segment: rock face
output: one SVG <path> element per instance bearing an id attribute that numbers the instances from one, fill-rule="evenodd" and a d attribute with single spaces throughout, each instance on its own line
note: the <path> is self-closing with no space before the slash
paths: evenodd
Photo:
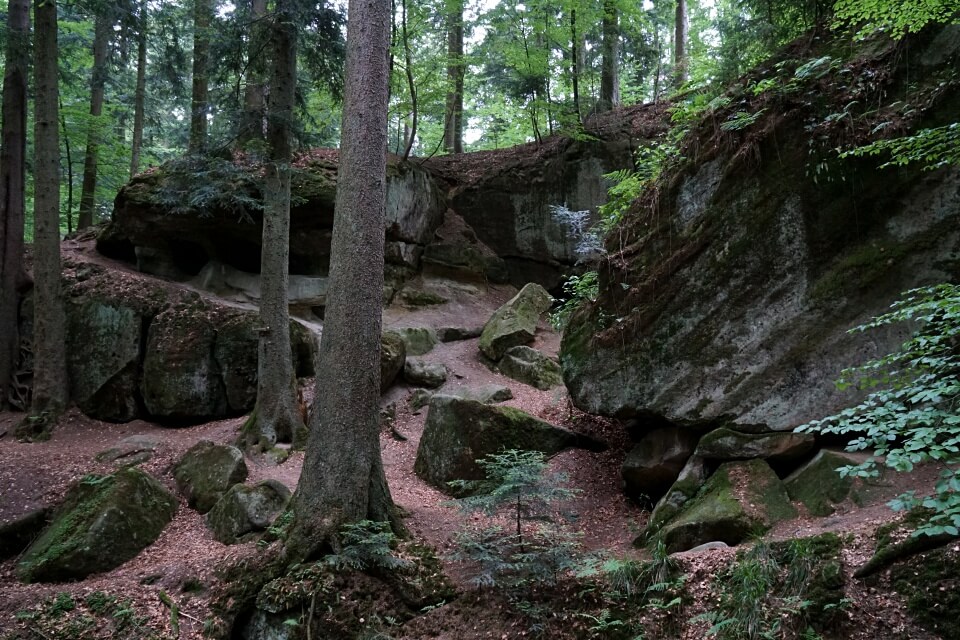
<path id="1" fill-rule="evenodd" d="M 709 137 L 727 111 L 711 114 L 693 134 L 699 149 L 712 148 L 664 178 L 656 198 L 637 203 L 637 214 L 613 235 L 624 250 L 601 267 L 599 301 L 573 315 L 560 351 L 565 380 L 576 405 L 587 412 L 624 417 L 654 415 L 679 425 L 716 423 L 729 417 L 737 429 L 759 426 L 781 431 L 833 413 L 856 399 L 829 384 L 843 368 L 897 349 L 910 329 L 899 327 L 850 335 L 847 330 L 884 311 L 905 289 L 960 278 L 960 167 L 949 167 L 926 173 L 915 167 L 878 170 L 879 157 L 826 161 L 829 178 L 814 175 L 806 144 L 788 142 L 817 139 L 810 126 L 825 137 L 824 148 L 832 148 L 838 131 L 822 124 L 829 113 L 843 110 L 842 104 L 807 100 L 802 90 L 767 112 L 744 135 Z M 906 59 L 887 49 L 870 62 L 890 73 L 890 81 L 865 90 L 856 110 L 866 136 L 875 124 L 866 104 L 904 89 L 909 83 L 934 89 L 943 70 L 958 63 L 956 50 L 932 64 L 925 57 L 928 40 Z M 960 87 L 936 90 L 937 97 L 912 123 L 913 130 L 953 122 L 960 107 Z M 756 112 L 760 106 L 738 104 L 735 109 Z"/>
<path id="2" fill-rule="evenodd" d="M 627 455 L 622 466 L 622 474 L 625 492 L 633 498 L 648 501 L 655 501 L 665 494 L 678 477 L 696 445 L 697 439 L 695 435 L 684 430 L 673 427 L 666 427 L 649 432 Z"/>
<path id="3" fill-rule="evenodd" d="M 199 442 L 188 450 L 174 468 L 173 473 L 179 491 L 187 498 L 189 505 L 201 513 L 207 513 L 232 486 L 245 480 L 248 472 L 242 453 L 238 448 L 227 445 L 219 445 L 205 440 Z"/>
<path id="4" fill-rule="evenodd" d="M 710 541 L 719 541 L 732 545 L 742 542 L 758 531 L 766 529 L 778 521 L 795 517 L 796 513 L 779 478 L 762 459 L 747 462 L 725 463 L 711 476 L 696 499 L 690 502 L 677 517 L 666 524 L 660 531 L 668 552 L 683 551 Z"/>
<path id="5" fill-rule="evenodd" d="M 406 346 L 401 336 L 394 332 L 384 332 L 381 337 L 381 348 L 380 370 L 381 392 L 386 391 L 393 383 L 399 374 L 403 370 L 406 359 Z"/>
<path id="6" fill-rule="evenodd" d="M 508 348 L 526 344 L 533 341 L 540 316 L 549 309 L 553 302 L 552 297 L 543 287 L 535 283 L 528 283 L 517 294 L 498 309 L 487 322 L 480 337 L 480 350 L 489 358 L 496 361 L 500 360 Z"/>
<path id="7" fill-rule="evenodd" d="M 250 487 L 236 483 L 214 506 L 207 515 L 206 522 L 217 540 L 225 544 L 234 544 L 245 534 L 266 530 L 283 511 L 290 499 L 291 493 L 283 484 L 275 480 L 267 480 Z"/>
<path id="8" fill-rule="evenodd" d="M 563 383 L 560 365 L 539 351 L 526 346 L 516 346 L 506 350 L 498 365 L 500 372 L 513 379 L 542 390 L 547 390 Z"/>
<path id="9" fill-rule="evenodd" d="M 173 517 L 177 507 L 177 500 L 153 478 L 140 470 L 129 468 L 108 476 L 88 476 L 71 489 L 49 526 L 29 548 L 17 566 L 18 577 L 25 582 L 58 582 L 82 579 L 88 575 L 109 570 L 129 560 L 154 541 Z"/>
<path id="10" fill-rule="evenodd" d="M 414 471 L 425 481 L 445 491 L 450 491 L 447 482 L 460 479 L 473 480 L 483 479 L 483 471 L 475 461 L 504 449 L 538 450 L 550 455 L 578 443 L 578 436 L 572 432 L 552 425 L 515 408 L 492 406 L 477 401 L 436 394 L 430 402 L 428 415 L 417 453 Z"/>
<path id="11" fill-rule="evenodd" d="M 837 472 L 838 468 L 858 464 L 848 456 L 828 450 L 821 450 L 815 457 L 784 480 L 784 484 L 791 499 L 801 502 L 813 516 L 828 516 L 834 512 L 834 505 L 849 497 L 853 497 L 854 478 L 850 476 L 843 477 Z"/>
<path id="12" fill-rule="evenodd" d="M 709 460 L 731 460 L 761 458 L 772 464 L 785 463 L 798 460 L 814 449 L 814 438 L 812 434 L 787 432 L 759 433 L 754 434 L 741 432 L 726 428 L 719 428 L 703 436 L 696 447 L 696 455 Z"/>

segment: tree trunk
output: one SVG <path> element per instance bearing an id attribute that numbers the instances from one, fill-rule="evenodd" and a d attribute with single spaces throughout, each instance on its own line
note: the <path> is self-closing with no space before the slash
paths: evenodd
<path id="1" fill-rule="evenodd" d="M 674 87 L 678 89 L 687 81 L 688 75 L 688 57 L 686 45 L 689 27 L 685 0 L 677 0 L 675 18 L 674 47 Z"/>
<path id="2" fill-rule="evenodd" d="M 27 78 L 29 62 L 29 0 L 11 0 L 8 5 L 7 44 L 2 97 L 2 142 L 0 148 L 0 411 L 8 406 L 8 396 L 19 353 L 18 310 L 20 285 L 25 277 L 22 266 L 25 204 L 25 168 L 27 93 Z"/>
<path id="3" fill-rule="evenodd" d="M 448 153 L 463 153 L 463 93 L 465 69 L 464 64 L 464 32 L 463 15 L 464 11 L 463 0 L 454 0 L 447 18 L 448 54 L 447 73 L 448 89 L 445 112 L 444 147 Z"/>
<path id="4" fill-rule="evenodd" d="M 190 131 L 188 145 L 188 152 L 196 154 L 205 152 L 207 143 L 208 83 L 210 36 L 210 31 L 213 19 L 213 0 L 194 0 L 194 41 Z"/>
<path id="5" fill-rule="evenodd" d="M 580 100 L 579 81 L 581 73 L 581 59 L 580 55 L 581 37 L 578 28 L 576 9 L 571 9 L 570 16 L 571 41 L 570 56 L 570 69 L 573 97 L 574 112 L 579 125 L 582 121 L 582 116 L 580 108 Z"/>
<path id="6" fill-rule="evenodd" d="M 264 22 L 267 10 L 267 0 L 251 0 L 250 13 L 251 24 L 249 39 L 246 83 L 244 95 L 244 104 L 238 136 L 238 143 L 241 149 L 252 141 L 264 139 L 264 115 L 265 108 L 264 63 L 265 29 Z"/>
<path id="7" fill-rule="evenodd" d="M 34 419 L 25 421 L 26 431 L 20 430 L 21 435 L 42 437 L 66 407 L 68 396 L 65 349 L 65 316 L 60 284 L 61 272 L 60 257 L 59 204 L 58 83 L 57 14 L 55 0 L 38 0 L 35 4 L 35 26 L 34 65 L 35 83 L 34 152 L 35 189 L 34 212 L 35 225 L 34 244 L 34 386 L 31 413 Z"/>
<path id="8" fill-rule="evenodd" d="M 609 110 L 620 105 L 619 76 L 619 69 L 618 64 L 620 44 L 619 13 L 614 0 L 604 0 L 603 6 L 601 56 L 601 79 L 600 94 L 597 108 L 598 112 Z"/>
<path id="9" fill-rule="evenodd" d="M 113 4 L 108 2 L 96 17 L 93 50 L 93 67 L 91 81 L 90 122 L 88 128 L 81 193 L 79 205 L 77 229 L 85 229 L 93 224 L 96 196 L 99 146 L 102 129 L 99 119 L 102 113 L 104 98 L 104 88 L 107 76 L 107 63 L 109 42 L 113 27 Z"/>
<path id="10" fill-rule="evenodd" d="M 268 121 L 268 160 L 265 167 L 264 210 L 261 263 L 261 289 L 260 316 L 263 327 L 260 336 L 258 358 L 258 387 L 256 417 L 244 435 L 245 443 L 269 450 L 278 440 L 291 441 L 298 428 L 303 426 L 297 408 L 289 328 L 288 299 L 288 264 L 289 258 L 291 134 L 294 111 L 296 79 L 296 36 L 294 18 L 290 6 L 291 0 L 277 0 L 270 30 L 272 55 L 271 97 Z"/>
<path id="11" fill-rule="evenodd" d="M 306 457 L 294 501 L 295 523 L 287 542 L 288 560 L 303 559 L 330 545 L 337 549 L 340 526 L 365 519 L 390 522 L 396 531 L 403 530 L 386 483 L 380 451 L 378 418 L 380 389 L 379 372 L 382 299 L 387 127 L 388 63 L 390 27 L 390 0 L 349 0 L 345 90 L 340 157 L 331 254 L 328 304 L 319 358 L 315 409 L 312 413 Z"/>
<path id="12" fill-rule="evenodd" d="M 402 0 L 401 28 L 405 62 L 405 73 L 411 100 L 411 123 L 409 127 L 409 132 L 405 131 L 405 137 L 406 143 L 403 155 L 404 160 L 408 159 L 414 145 L 417 132 L 419 112 L 418 112 L 417 91 L 413 76 L 412 59 L 409 42 L 407 18 L 407 4 L 406 0 Z"/>
<path id="13" fill-rule="evenodd" d="M 138 19 L 139 27 L 137 37 L 138 42 L 137 65 L 137 74 L 135 94 L 134 120 L 130 172 L 131 178 L 137 174 L 139 170 L 143 136 L 145 101 L 145 90 L 147 51 L 147 30 L 148 24 L 146 0 L 141 0 Z"/>

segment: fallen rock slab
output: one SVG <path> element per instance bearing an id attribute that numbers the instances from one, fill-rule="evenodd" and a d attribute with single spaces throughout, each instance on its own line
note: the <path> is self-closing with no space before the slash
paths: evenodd
<path id="1" fill-rule="evenodd" d="M 528 283 L 516 295 L 495 311 L 485 325 L 480 338 L 480 350 L 489 358 L 498 362 L 509 348 L 530 343 L 534 340 L 537 323 L 541 315 L 551 307 L 553 299 L 543 287 L 535 283 Z"/>

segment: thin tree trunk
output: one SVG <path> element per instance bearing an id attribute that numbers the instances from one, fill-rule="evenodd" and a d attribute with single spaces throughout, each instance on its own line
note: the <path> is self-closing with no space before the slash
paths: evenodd
<path id="1" fill-rule="evenodd" d="M 252 141 L 264 139 L 265 92 L 263 52 L 265 36 L 265 27 L 264 22 L 267 10 L 267 0 L 251 0 L 251 24 L 249 41 L 246 85 L 244 95 L 244 105 L 237 144 L 242 148 Z"/>
<path id="2" fill-rule="evenodd" d="M 66 120 L 62 113 L 63 107 L 61 99 L 58 103 L 61 112 L 60 117 L 61 133 L 64 144 L 65 158 L 65 163 L 67 174 L 67 199 L 66 214 L 67 230 L 68 234 L 73 232 L 73 219 L 72 214 L 74 187 L 73 163 L 69 133 L 67 127 Z"/>
<path id="3" fill-rule="evenodd" d="M 447 16 L 448 55 L 447 70 L 448 93 L 446 98 L 445 119 L 445 137 L 444 148 L 449 153 L 463 153 L 463 93 L 465 69 L 464 64 L 464 47 L 463 0 L 454 0 Z"/>
<path id="4" fill-rule="evenodd" d="M 618 64 L 620 43 L 619 15 L 617 6 L 613 0 L 604 0 L 603 7 L 601 57 L 601 84 L 597 111 L 606 111 L 620 105 L 619 76 L 619 68 Z"/>
<path id="5" fill-rule="evenodd" d="M 194 0 L 194 41 L 190 131 L 188 145 L 188 152 L 193 153 L 204 153 L 207 145 L 208 85 L 210 34 L 213 18 L 213 0 Z"/>
<path id="6" fill-rule="evenodd" d="M 581 70 L 580 51 L 580 37 L 577 25 L 577 16 L 576 9 L 571 9 L 570 16 L 571 41 L 570 56 L 571 63 L 570 70 L 573 95 L 574 110 L 578 124 L 582 122 L 582 118 L 580 106 L 580 97 L 579 82 Z"/>
<path id="7" fill-rule="evenodd" d="M 366 519 L 391 522 L 395 531 L 403 530 L 386 484 L 379 444 L 378 412 L 380 391 L 379 369 L 384 258 L 383 254 L 386 171 L 388 64 L 390 28 L 390 0 L 349 0 L 345 95 L 327 310 L 319 358 L 316 397 L 306 455 L 294 501 L 295 523 L 287 542 L 288 560 L 301 559 L 328 545 L 338 546 L 337 538 L 341 525 Z"/>
<path id="8" fill-rule="evenodd" d="M 107 76 L 107 63 L 109 40 L 113 25 L 113 3 L 108 3 L 96 17 L 93 50 L 93 66 L 91 83 L 90 122 L 88 127 L 81 194 L 79 205 L 77 229 L 85 229 L 93 224 L 96 196 L 99 147 L 102 127 L 99 119 L 102 113 L 104 98 L 104 88 Z"/>
<path id="9" fill-rule="evenodd" d="M 409 92 L 411 99 L 411 122 L 408 134 L 406 138 L 406 145 L 403 154 L 403 159 L 407 160 L 409 157 L 415 142 L 418 124 L 418 114 L 417 91 L 413 76 L 412 63 L 412 59 L 409 42 L 407 19 L 407 4 L 406 0 L 402 0 L 401 7 L 401 27 L 405 61 L 405 69 Z"/>
<path id="10" fill-rule="evenodd" d="M 2 97 L 2 142 L 0 148 L 0 411 L 8 406 L 8 398 L 19 352 L 18 312 L 19 308 L 19 288 L 25 277 L 22 265 L 24 244 L 25 192 L 25 166 L 27 98 L 27 78 L 29 62 L 29 0 L 11 0 L 8 5 L 7 44 Z"/>
<path id="11" fill-rule="evenodd" d="M 258 387 L 255 428 L 251 424 L 245 436 L 246 445 L 256 444 L 262 449 L 269 449 L 279 440 L 292 440 L 298 428 L 303 426 L 297 410 L 294 373 L 292 363 L 288 306 L 288 276 L 290 209 L 290 167 L 292 159 L 291 131 L 294 114 L 296 78 L 296 36 L 290 0 L 277 0 L 270 29 L 273 58 L 271 81 L 271 98 L 268 119 L 268 158 L 264 194 L 264 214 L 262 239 L 260 316 L 263 326 L 260 337 L 258 359 Z"/>
<path id="12" fill-rule="evenodd" d="M 65 316 L 60 284 L 59 178 L 57 43 L 57 14 L 55 0 L 38 0 L 35 4 L 35 110 L 34 125 L 35 157 L 34 161 L 35 181 L 34 217 L 35 221 L 34 252 L 34 386 L 31 412 L 33 419 L 25 420 L 18 434 L 32 437 L 44 437 L 66 407 L 68 399 L 65 347 Z"/>
<path id="13" fill-rule="evenodd" d="M 687 81 L 688 73 L 688 57 L 686 44 L 688 36 L 688 31 L 689 27 L 685 0 L 677 0 L 675 16 L 674 49 L 674 87 L 679 88 Z"/>
<path id="14" fill-rule="evenodd" d="M 137 174 L 139 170 L 144 128 L 145 90 L 147 54 L 147 32 L 148 24 L 146 0 L 141 0 L 138 19 L 139 29 L 137 36 L 138 41 L 137 64 L 137 75 L 135 93 L 134 119 L 130 174 L 131 178 Z"/>

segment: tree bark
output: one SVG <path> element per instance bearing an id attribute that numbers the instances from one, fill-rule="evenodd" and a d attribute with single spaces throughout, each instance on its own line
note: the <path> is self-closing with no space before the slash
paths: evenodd
<path id="1" fill-rule="evenodd" d="M 294 500 L 295 523 L 287 542 L 288 559 L 294 561 L 312 556 L 325 547 L 337 548 L 340 526 L 365 519 L 390 522 L 396 531 L 403 530 L 387 487 L 380 451 L 378 418 L 380 389 L 379 372 L 382 301 L 387 128 L 388 61 L 390 34 L 390 0 L 350 0 L 349 6 L 344 107 L 327 310 L 320 350 L 315 409 L 311 414 L 309 439 L 303 468 Z"/>
<path id="2" fill-rule="evenodd" d="M 403 159 L 407 160 L 412 152 L 417 132 L 419 115 L 418 111 L 417 90 L 413 75 L 412 62 L 409 40 L 407 18 L 407 0 L 402 0 L 401 7 L 401 25 L 404 54 L 405 73 L 411 100 L 411 123 L 408 131 L 405 125 L 405 137 L 406 143 L 403 154 Z"/>
<path id="3" fill-rule="evenodd" d="M 93 224 L 96 199 L 99 147 L 102 128 L 99 119 L 102 113 L 104 98 L 104 89 L 107 76 L 107 64 L 109 43 L 113 25 L 113 2 L 108 2 L 96 17 L 93 50 L 93 67 L 91 81 L 90 122 L 88 128 L 81 193 L 79 205 L 77 229 L 85 229 Z"/>
<path id="4" fill-rule="evenodd" d="M 68 398 L 65 349 L 65 316 L 60 284 L 59 174 L 57 14 L 55 0 L 37 0 L 35 4 L 35 40 L 34 52 L 35 96 L 34 129 L 35 158 L 34 243 L 34 386 L 31 413 L 34 419 L 30 425 L 34 437 L 44 435 L 66 407 Z"/>
<path id="5" fill-rule="evenodd" d="M 574 112 L 579 125 L 582 121 L 582 116 L 580 106 L 580 97 L 579 82 L 582 69 L 580 53 L 581 43 L 581 36 L 578 29 L 577 14 L 576 9 L 571 9 L 570 14 L 571 48 L 570 46 L 570 69 L 573 97 Z"/>
<path id="6" fill-rule="evenodd" d="M 597 107 L 598 112 L 609 110 L 620 105 L 619 74 L 619 60 L 620 40 L 619 17 L 618 9 L 614 0 L 604 0 L 603 6 L 601 56 L 601 79 L 600 94 Z"/>
<path id="7" fill-rule="evenodd" d="M 147 32 L 148 24 L 146 0 L 141 0 L 139 9 L 137 42 L 138 46 L 137 61 L 137 75 L 135 91 L 134 119 L 130 174 L 131 178 L 137 174 L 139 170 L 143 136 L 144 124 L 145 96 L 147 52 Z"/>
<path id="8" fill-rule="evenodd" d="M 209 106 L 208 101 L 210 32 L 213 19 L 213 0 L 194 0 L 194 37 L 190 131 L 188 145 L 188 153 L 204 153 L 207 145 L 207 118 Z"/>
<path id="9" fill-rule="evenodd" d="M 11 0 L 8 5 L 7 43 L 2 96 L 2 142 L 0 146 L 0 411 L 8 406 L 9 393 L 19 353 L 19 333 L 18 329 L 19 289 L 25 277 L 22 266 L 24 245 L 25 189 L 25 161 L 27 116 L 27 78 L 29 62 L 29 0 Z"/>
<path id="10" fill-rule="evenodd" d="M 269 450 L 278 440 L 291 441 L 298 428 L 303 426 L 297 407 L 289 328 L 288 297 L 288 276 L 290 209 L 290 167 L 292 159 L 291 132 L 294 113 L 296 78 L 296 37 L 294 17 L 290 5 L 294 0 L 277 0 L 270 30 L 272 54 L 271 97 L 268 121 L 268 159 L 265 167 L 264 210 L 261 263 L 261 289 L 260 316 L 262 324 L 258 354 L 258 390 L 255 425 L 250 425 L 245 437 L 246 444 Z"/>
<path id="11" fill-rule="evenodd" d="M 448 54 L 447 72 L 448 92 L 446 97 L 444 147 L 448 153 L 463 153 L 463 94 L 465 69 L 464 64 L 464 28 L 463 19 L 464 7 L 463 0 L 453 0 L 447 18 Z"/>
<path id="12" fill-rule="evenodd" d="M 686 4 L 686 0 L 677 0 L 675 16 L 674 47 L 674 87 L 678 89 L 687 81 L 688 75 L 688 57 L 686 44 L 688 36 L 689 25 L 688 21 Z"/>
<path id="13" fill-rule="evenodd" d="M 238 142 L 241 149 L 254 140 L 262 140 L 264 135 L 265 98 L 264 65 L 263 57 L 266 35 L 264 22 L 267 10 L 267 0 L 250 0 L 251 24 L 249 35 L 247 74 L 244 95 L 244 104 L 239 131 Z"/>

